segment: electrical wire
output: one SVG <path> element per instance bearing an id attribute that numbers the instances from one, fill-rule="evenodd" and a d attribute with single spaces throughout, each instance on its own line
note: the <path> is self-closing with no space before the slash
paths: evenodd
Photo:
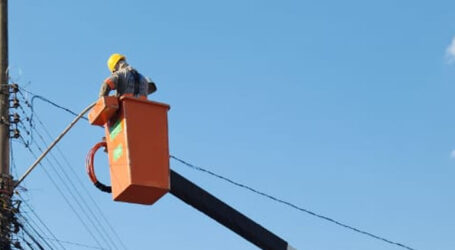
<path id="1" fill-rule="evenodd" d="M 63 132 L 59 134 L 59 135 L 43 153 L 36 160 L 27 170 L 22 177 L 21 176 L 15 184 L 15 187 L 19 185 L 38 164 L 46 155 L 63 137 L 77 122 L 82 116 L 92 108 L 95 104 L 96 103 L 92 103 L 83 110 L 69 125 L 65 128 Z"/>
<path id="2" fill-rule="evenodd" d="M 71 176 L 76 177 L 73 179 L 76 179 L 79 185 L 77 186 L 82 187 L 82 188 L 84 192 L 85 196 L 89 197 L 89 199 L 92 203 L 96 210 L 98 214 L 98 215 L 108 227 L 116 240 L 119 242 L 123 249 L 128 249 L 121 239 L 120 237 L 109 221 L 108 221 L 106 217 L 93 197 L 92 198 L 91 192 L 88 191 L 85 186 L 81 180 L 79 176 L 69 162 L 69 161 L 65 155 L 61 150 L 58 145 L 55 147 L 60 156 L 66 164 L 67 168 L 71 170 L 72 174 Z M 35 117 L 38 122 L 37 124 L 41 125 L 41 126 L 43 130 L 46 134 L 49 139 L 53 139 L 47 127 L 35 112 Z M 43 139 L 42 137 L 41 135 L 41 139 Z"/>
<path id="3" fill-rule="evenodd" d="M 21 213 L 19 216 L 23 225 L 28 227 L 31 228 L 34 233 L 36 231 L 37 238 L 41 239 L 47 245 L 51 245 L 50 247 L 53 249 L 67 249 L 63 246 L 56 246 L 55 242 L 49 241 L 47 240 L 47 236 L 43 229 L 42 228 L 34 219 L 27 215 L 24 215 L 27 213 Z"/>
<path id="4" fill-rule="evenodd" d="M 62 245 L 64 244 L 91 249 L 95 249 L 106 250 L 106 248 L 98 247 L 80 243 L 57 239 L 51 232 L 52 238 L 48 237 L 41 228 L 37 224 L 33 219 L 22 214 L 20 215 L 27 224 L 37 236 L 39 238 L 43 241 L 51 248 L 49 249 L 67 249 Z M 55 247 L 54 241 L 56 243 L 60 246 L 59 247 Z M 37 215 L 33 212 L 38 219 L 42 222 Z M 43 223 L 43 224 L 47 230 L 48 230 L 47 226 Z M 30 206 L 31 211 L 33 211 Z M 24 201 L 25 203 L 25 200 L 21 200 Z"/>
<path id="5" fill-rule="evenodd" d="M 342 227 L 353 231 L 384 242 L 393 245 L 404 248 L 410 250 L 417 250 L 402 243 L 396 242 L 366 231 L 357 228 L 338 221 L 334 219 L 324 216 L 312 211 L 298 206 L 294 204 L 257 190 L 253 188 L 230 179 L 222 176 L 213 172 L 189 163 L 172 155 L 169 157 L 191 168 L 208 174 L 230 183 L 241 188 L 248 190 L 259 195 L 270 199 L 276 202 L 283 204 L 300 211 L 308 214 L 335 224 Z M 33 97 L 44 101 L 71 114 L 78 115 L 69 109 L 59 105 L 41 96 L 32 93 L 28 91 L 23 89 L 26 92 L 33 95 Z"/>
<path id="6" fill-rule="evenodd" d="M 87 203 L 72 180 L 66 172 L 55 156 L 51 151 L 49 155 L 59 167 L 55 167 L 50 161 L 48 166 L 51 166 L 58 177 L 66 188 L 68 192 L 79 207 L 83 213 L 87 213 L 91 215 L 92 220 L 89 220 L 92 225 L 99 234 L 106 244 L 107 245 L 112 245 L 115 249 L 119 249 L 105 229 L 102 225 L 98 218 L 94 213 L 90 206 Z M 47 145 L 43 137 L 36 128 L 32 128 L 41 140 L 44 145 Z M 62 174 L 59 174 L 57 170 L 60 170 Z M 49 157 L 45 159 L 49 161 Z M 40 152 L 42 150 L 39 148 Z"/>
<path id="7" fill-rule="evenodd" d="M 34 216 L 35 216 L 40 224 L 43 225 L 43 226 L 53 239 L 57 240 L 57 238 L 54 234 L 44 222 L 27 201 L 18 193 L 17 194 L 17 195 L 22 203 L 26 205 L 26 206 L 33 215 Z M 63 245 L 59 244 L 62 249 L 66 249 L 65 248 Z"/>
<path id="8" fill-rule="evenodd" d="M 51 181 L 54 186 L 63 198 L 64 200 L 76 216 L 83 226 L 87 232 L 92 238 L 101 249 L 101 244 L 90 229 L 90 228 L 82 218 L 81 216 L 70 202 L 68 198 L 66 196 L 57 183 L 44 166 L 42 166 L 42 162 L 38 164 L 41 165 L 44 172 Z M 37 158 L 37 156 L 35 152 L 29 147 L 27 147 L 28 151 L 36 158 Z"/>
<path id="9" fill-rule="evenodd" d="M 26 240 L 25 241 L 25 237 L 22 237 L 22 241 L 25 242 L 28 247 L 32 250 L 34 250 L 34 249 L 31 243 Z"/>
<path id="10" fill-rule="evenodd" d="M 57 248 L 53 242 L 48 242 L 48 241 L 44 239 L 42 235 L 46 236 L 46 234 L 43 230 L 41 226 L 36 223 L 35 220 L 28 216 L 27 213 L 21 213 L 19 216 L 21 220 L 23 226 L 27 226 L 32 229 L 33 232 L 36 232 L 36 235 L 47 245 L 51 245 L 50 247 L 53 249 L 59 249 L 61 248 Z"/>
<path id="11" fill-rule="evenodd" d="M 22 226 L 21 228 L 30 239 L 41 249 L 39 250 L 45 250 L 41 245 L 33 236 L 27 229 L 24 229 L 26 228 Z"/>
<path id="12" fill-rule="evenodd" d="M 51 243 L 44 239 L 42 235 L 43 233 L 42 229 L 37 226 L 35 222 L 31 219 L 22 214 L 20 214 L 20 217 L 22 217 L 22 220 L 27 224 L 22 225 L 22 228 L 26 227 L 23 225 L 27 225 L 31 230 L 37 237 L 37 238 L 41 239 L 42 242 L 50 248 L 48 249 L 54 249 L 55 245 L 52 243 Z M 32 225 L 33 224 L 35 225 Z"/>
<path id="13" fill-rule="evenodd" d="M 117 245 L 108 233 L 108 232 L 98 218 L 94 213 L 91 207 L 83 197 L 85 197 L 80 194 L 79 190 L 73 181 L 73 178 L 70 178 L 68 174 L 62 166 L 62 165 L 52 151 L 50 151 L 49 155 L 59 167 L 55 168 L 52 163 L 51 166 L 54 170 L 59 176 L 64 184 L 64 185 L 68 185 L 67 189 L 74 200 L 76 200 L 79 207 L 84 211 L 89 213 L 94 220 L 92 224 L 96 230 L 104 240 L 107 245 L 113 245 L 114 249 L 118 249 Z M 31 128 L 45 146 L 47 143 L 43 137 L 43 135 L 38 131 L 36 127 Z M 57 169 L 61 171 L 66 180 L 63 180 L 62 175 L 58 174 Z M 42 125 L 44 125 L 39 118 L 35 111 L 35 116 Z M 76 177 L 78 175 L 74 173 Z M 92 222 L 92 220 L 89 221 Z"/>
<path id="14" fill-rule="evenodd" d="M 96 216 L 88 205 L 86 201 L 82 197 L 78 191 L 72 180 L 63 168 L 61 168 L 62 164 L 61 165 L 54 154 L 49 150 L 49 154 L 60 167 L 60 169 L 67 180 L 66 182 L 62 180 L 65 185 L 69 183 L 73 188 L 66 188 L 69 190 L 75 190 L 76 195 L 72 194 L 72 191 L 68 191 L 77 201 L 76 196 L 79 197 L 85 207 L 85 209 L 81 207 L 83 210 L 87 209 L 94 219 L 93 225 L 98 232 L 103 232 L 99 234 L 105 241 L 108 244 L 112 244 L 115 249 L 118 249 L 117 245 L 114 242 L 103 226 L 100 226 L 103 224 L 98 220 L 98 216 Z M 124 249 L 128 249 L 127 248 L 113 228 L 109 223 L 99 208 L 94 200 L 90 195 L 90 197 L 101 215 L 101 217 L 108 226 L 110 230 L 116 236 L 114 236 L 117 240 L 122 245 Z M 37 119 L 50 138 L 50 135 L 41 119 L 37 116 L 36 112 L 32 110 L 32 114 Z M 43 137 L 32 123 L 31 128 L 34 133 L 37 133 L 42 142 L 46 145 L 45 139 Z M 62 155 L 69 167 L 73 172 L 75 176 L 77 176 L 74 171 L 69 165 L 68 160 L 64 157 L 64 153 Z M 103 228 L 100 230 L 98 229 L 98 225 Z M 82 113 L 78 115 L 78 119 L 79 118 Z M 52 166 L 56 172 L 58 171 Z M 80 179 L 77 180 L 81 183 Z M 81 186 L 85 188 L 82 184 Z M 32 121 L 32 118 L 29 119 Z M 39 148 L 41 152 L 42 150 Z M 78 205 L 81 203 L 77 203 Z M 61 178 L 61 176 L 58 177 Z"/>
<path id="15" fill-rule="evenodd" d="M 83 244 L 75 242 L 68 241 L 64 240 L 53 239 L 49 238 L 48 240 L 55 241 L 61 244 L 73 245 L 74 246 L 81 247 L 89 249 L 95 249 L 106 250 L 106 248 L 102 248 L 94 246 Z"/>
<path id="16" fill-rule="evenodd" d="M 118 249 L 118 248 L 109 236 L 106 236 L 105 231 L 101 226 L 98 220 L 91 210 L 89 206 L 86 205 L 85 201 L 81 199 L 82 196 L 77 191 L 77 190 L 69 177 L 64 173 L 62 174 L 66 177 L 66 181 L 64 178 L 57 170 L 62 168 L 57 168 L 54 164 L 49 158 L 44 158 L 47 162 L 48 166 L 50 166 L 53 170 L 56 175 L 65 188 L 67 192 L 78 207 L 80 212 L 85 216 L 91 225 L 94 230 L 102 240 L 106 246 L 113 245 L 114 249 Z M 39 146 L 35 144 L 39 151 L 44 152 Z M 93 215 L 91 217 L 87 214 Z M 50 155 L 52 158 L 52 153 Z M 89 218 L 94 218 L 93 220 Z M 72 185 L 72 187 L 69 186 Z"/>
<path id="17" fill-rule="evenodd" d="M 170 158 L 171 158 L 195 170 L 208 174 L 225 181 L 230 183 L 241 188 L 248 190 L 259 195 L 267 198 L 279 203 L 283 204 L 300 211 L 311 215 L 320 219 L 328 221 L 342 227 L 353 231 L 370 237 L 384 242 L 390 244 L 404 248 L 410 250 L 416 250 L 416 249 L 401 243 L 389 240 L 385 238 L 368 232 L 346 224 L 338 221 L 334 219 L 316 213 L 307 209 L 298 206 L 294 204 L 275 197 L 273 196 L 257 190 L 251 187 L 232 180 L 228 178 L 215 173 L 209 170 L 196 166 L 170 154 Z"/>
<path id="18" fill-rule="evenodd" d="M 29 226 L 33 227 L 32 224 L 36 225 L 35 226 L 35 230 L 39 232 L 37 234 L 41 239 L 46 240 L 50 240 L 50 241 L 58 243 L 60 247 L 55 249 L 66 249 L 62 244 L 62 243 L 75 246 L 94 249 L 105 249 L 107 248 L 102 248 L 74 242 L 61 240 L 57 239 L 55 235 L 52 233 L 48 227 L 41 219 L 36 213 L 34 210 L 23 197 L 18 194 L 18 195 L 20 199 L 44 227 L 51 236 L 52 238 L 46 236 L 44 235 L 46 235 L 38 224 L 30 217 L 24 216 L 26 215 L 20 215 L 27 221 L 28 219 Z"/>
<path id="19" fill-rule="evenodd" d="M 35 94 L 21 87 L 18 88 L 21 90 L 19 92 L 22 96 L 25 100 L 26 99 L 22 92 L 21 91 L 23 91 L 31 95 L 32 95 L 31 101 L 30 104 L 31 109 L 33 110 L 34 104 L 35 99 L 38 99 L 48 103 L 55 107 L 65 111 L 75 116 L 77 116 L 79 115 L 75 112 L 67 108 L 57 104 L 54 102 L 40 95 Z M 85 117 L 84 117 L 81 118 L 87 120 L 89 119 Z"/>

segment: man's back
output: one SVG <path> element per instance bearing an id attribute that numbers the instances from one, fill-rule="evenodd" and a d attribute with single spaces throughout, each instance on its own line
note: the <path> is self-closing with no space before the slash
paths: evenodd
<path id="1" fill-rule="evenodd" d="M 149 83 L 145 77 L 144 77 L 128 64 L 115 72 L 105 80 L 100 91 L 100 96 L 106 95 L 112 90 L 116 90 L 116 96 L 128 95 L 135 96 L 147 96 L 149 93 L 155 91 L 153 90 L 149 91 Z"/>

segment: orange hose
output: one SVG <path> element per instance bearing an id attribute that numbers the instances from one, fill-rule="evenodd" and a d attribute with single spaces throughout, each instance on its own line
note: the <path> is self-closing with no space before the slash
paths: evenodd
<path id="1" fill-rule="evenodd" d="M 99 182 L 96 177 L 94 167 L 94 158 L 95 154 L 99 148 L 103 147 L 106 148 L 107 146 L 106 142 L 102 141 L 94 145 L 90 150 L 87 155 L 86 160 L 86 168 L 87 174 L 88 174 L 90 179 L 94 184 L 99 183 Z"/>

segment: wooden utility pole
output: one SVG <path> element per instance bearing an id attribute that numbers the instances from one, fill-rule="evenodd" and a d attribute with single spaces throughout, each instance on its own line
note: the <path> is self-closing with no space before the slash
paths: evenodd
<path id="1" fill-rule="evenodd" d="M 9 106 L 8 52 L 8 0 L 0 0 L 0 120 L 0 200 L 0 249 L 11 250 L 11 226 L 12 218 L 14 215 L 11 211 L 12 182 L 12 178 L 10 174 L 10 160 L 9 156 L 10 152 L 9 143 L 10 129 Z"/>

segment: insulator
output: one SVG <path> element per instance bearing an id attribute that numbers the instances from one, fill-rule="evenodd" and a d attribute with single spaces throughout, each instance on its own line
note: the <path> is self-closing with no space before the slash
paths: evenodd
<path id="1" fill-rule="evenodd" d="M 10 122 L 15 123 L 16 123 L 16 124 L 20 122 L 20 115 L 18 113 L 14 113 L 12 116 L 12 121 Z"/>
<path id="2" fill-rule="evenodd" d="M 9 85 L 11 89 L 12 94 L 13 93 L 17 93 L 19 91 L 19 87 L 18 84 L 14 83 L 13 83 Z"/>
<path id="3" fill-rule="evenodd" d="M 15 97 L 11 100 L 12 102 L 12 103 L 11 107 L 14 108 L 18 108 L 20 105 L 20 101 Z"/>

